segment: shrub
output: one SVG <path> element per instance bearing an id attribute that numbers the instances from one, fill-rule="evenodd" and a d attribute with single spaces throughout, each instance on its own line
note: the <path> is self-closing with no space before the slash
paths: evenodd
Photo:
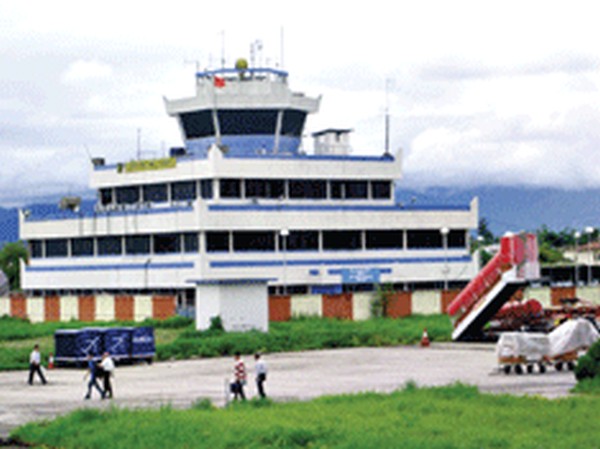
<path id="1" fill-rule="evenodd" d="M 579 358 L 575 370 L 576 379 L 579 381 L 586 379 L 600 378 L 600 339 L 594 344 L 593 344 L 585 355 Z"/>

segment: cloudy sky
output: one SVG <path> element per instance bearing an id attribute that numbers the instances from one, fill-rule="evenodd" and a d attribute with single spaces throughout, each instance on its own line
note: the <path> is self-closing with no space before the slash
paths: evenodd
<path id="1" fill-rule="evenodd" d="M 182 144 L 175 121 L 165 114 L 162 97 L 175 98 L 192 94 L 195 64 L 204 69 L 219 66 L 222 50 L 229 66 L 239 57 L 249 57 L 250 43 L 261 40 L 263 50 L 257 58 L 273 66 L 281 64 L 283 35 L 283 68 L 289 71 L 292 89 L 323 97 L 320 113 L 308 118 L 307 133 L 327 127 L 353 128 L 352 143 L 355 154 L 380 154 L 383 150 L 387 82 L 392 149 L 403 147 L 405 187 L 507 185 L 553 186 L 568 189 L 600 187 L 600 31 L 592 2 L 484 2 L 444 1 L 294 2 L 270 1 L 186 2 L 172 0 L 155 7 L 149 2 L 104 2 L 59 1 L 1 2 L 0 9 L 0 206 L 13 206 L 54 195 L 80 193 L 87 185 L 89 170 L 88 153 L 115 162 L 135 158 L 139 129 L 144 157 L 163 156 L 169 147 Z"/>

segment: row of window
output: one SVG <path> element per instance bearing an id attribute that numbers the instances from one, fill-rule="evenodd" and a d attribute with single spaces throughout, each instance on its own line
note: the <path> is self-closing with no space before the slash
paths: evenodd
<path id="1" fill-rule="evenodd" d="M 392 194 L 392 185 L 390 181 L 379 180 L 371 181 L 286 180 L 280 179 L 269 180 L 260 179 L 221 179 L 218 183 L 219 193 L 221 198 L 293 199 L 390 199 Z M 100 189 L 100 201 L 101 205 L 120 204 L 134 204 L 142 202 L 190 201 L 199 197 L 205 199 L 213 198 L 213 181 L 209 179 L 197 181 L 187 181 Z"/>
<path id="2" fill-rule="evenodd" d="M 398 230 L 381 231 L 377 230 L 321 231 L 299 230 L 290 232 L 285 236 L 276 231 L 210 231 L 204 233 L 206 252 L 255 251 L 272 252 L 276 251 L 365 250 L 440 248 L 464 248 L 466 244 L 466 230 L 451 230 L 445 243 L 439 231 L 410 230 L 406 231 Z M 31 258 L 106 255 L 135 255 L 185 253 L 197 253 L 199 249 L 199 234 L 195 232 L 146 235 L 88 237 L 64 239 L 30 240 L 29 245 Z"/>

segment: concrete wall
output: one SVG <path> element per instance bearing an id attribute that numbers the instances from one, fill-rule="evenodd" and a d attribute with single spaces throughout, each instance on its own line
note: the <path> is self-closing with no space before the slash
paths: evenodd
<path id="1" fill-rule="evenodd" d="M 243 284 L 223 290 L 214 285 L 204 285 L 197 289 L 197 311 L 202 318 L 197 323 L 199 329 L 209 328 L 211 317 L 218 315 L 227 316 L 230 326 L 238 328 L 246 326 L 246 322 L 257 323 L 258 328 L 264 328 L 264 316 L 273 321 L 285 321 L 297 316 L 328 316 L 360 320 L 371 318 L 370 306 L 374 293 L 370 292 L 339 295 L 321 295 L 317 294 L 277 296 L 265 299 L 266 289 L 260 289 L 252 284 Z M 10 297 L 0 297 L 0 316 L 5 315 L 27 318 L 33 322 L 82 320 L 87 321 L 130 320 L 141 321 L 147 318 L 163 319 L 176 315 L 176 299 L 173 295 L 137 296 L 123 295 L 55 296 L 28 298 L 21 294 L 15 294 Z M 445 307 L 459 291 L 419 290 L 411 292 L 397 292 L 390 304 L 389 316 L 404 316 L 414 314 L 442 314 Z M 547 309 L 564 297 L 578 297 L 600 306 L 600 286 L 576 287 L 534 287 L 523 289 L 523 300 L 536 299 Z"/>
<path id="2" fill-rule="evenodd" d="M 201 330 L 208 329 L 212 318 L 219 315 L 226 331 L 243 331 L 252 329 L 268 332 L 269 312 L 267 288 L 266 283 L 258 284 L 211 284 L 207 285 L 201 284 L 196 287 L 196 297 L 198 298 L 196 308 L 196 328 Z"/>

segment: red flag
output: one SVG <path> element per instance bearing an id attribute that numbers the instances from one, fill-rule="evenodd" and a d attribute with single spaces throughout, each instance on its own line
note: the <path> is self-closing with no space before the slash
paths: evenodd
<path id="1" fill-rule="evenodd" d="M 218 88 L 226 87 L 225 86 L 225 79 L 221 77 L 217 76 L 215 76 L 214 79 L 214 86 Z"/>

